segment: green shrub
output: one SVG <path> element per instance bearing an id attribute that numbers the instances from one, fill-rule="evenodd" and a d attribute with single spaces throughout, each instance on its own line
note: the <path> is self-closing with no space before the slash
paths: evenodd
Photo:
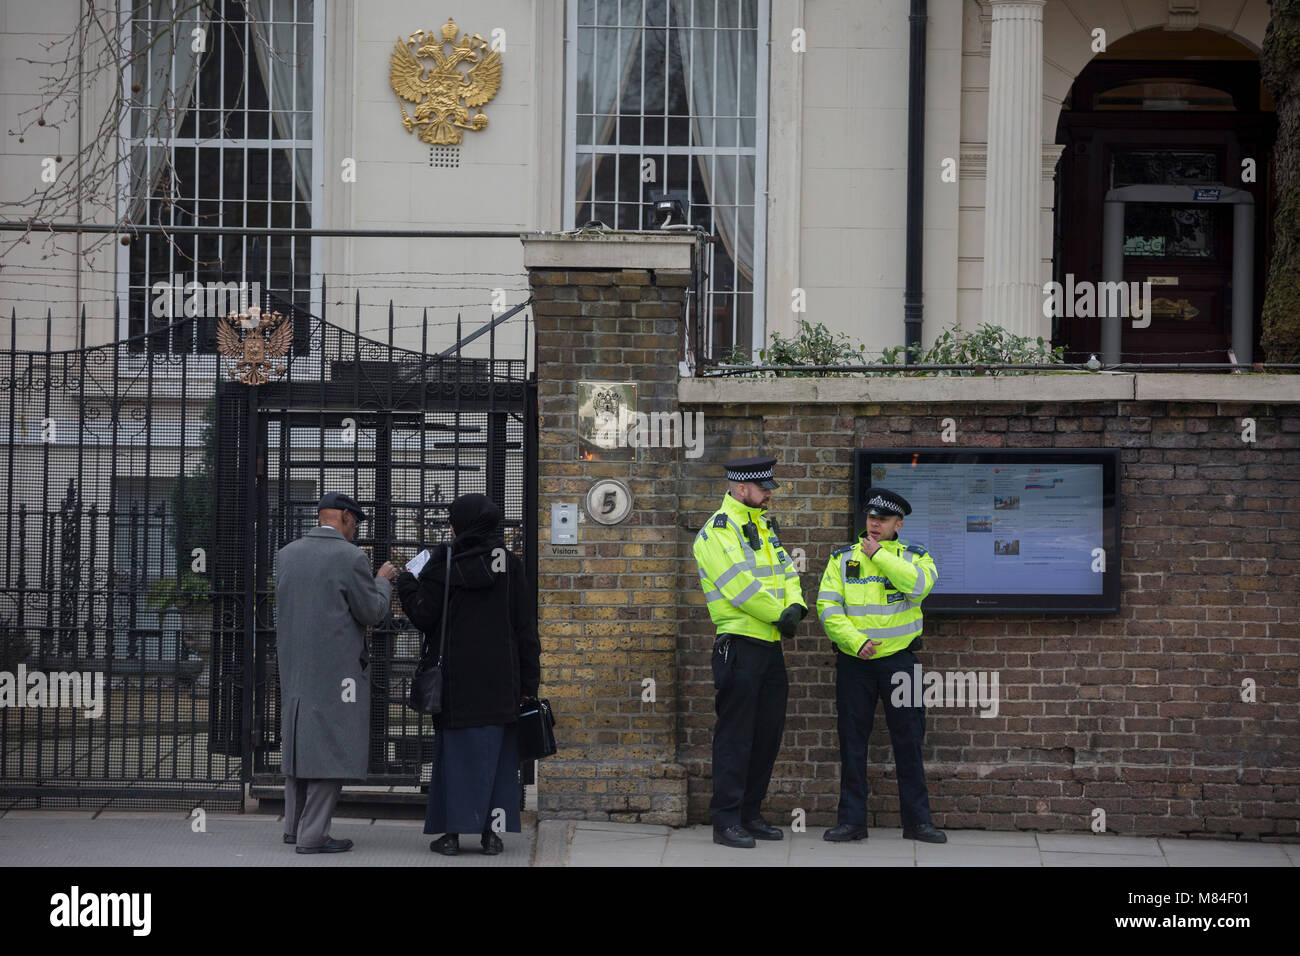
<path id="1" fill-rule="evenodd" d="M 839 373 L 827 371 L 784 370 L 784 366 L 841 366 L 858 369 L 866 366 L 865 344 L 855 345 L 846 333 L 834 333 L 822 323 L 813 325 L 801 318 L 794 335 L 788 338 L 777 332 L 772 332 L 770 346 L 760 350 L 757 362 L 752 360 L 748 350 L 734 347 L 721 358 L 723 364 L 741 365 L 758 364 L 772 367 L 778 375 L 805 376 L 825 376 Z"/>
<path id="2" fill-rule="evenodd" d="M 763 365 L 779 376 L 825 376 L 872 370 L 873 367 L 903 365 L 910 353 L 914 365 L 974 365 L 982 368 L 963 370 L 916 371 L 890 370 L 879 374 L 910 375 L 994 375 L 1023 374 L 1022 370 L 1002 370 L 993 366 L 1012 364 L 1064 364 L 1064 346 L 1053 348 L 1041 337 L 1034 338 L 1016 335 L 1001 327 L 982 322 L 974 331 L 964 331 L 955 323 L 941 331 L 930 347 L 894 345 L 882 349 L 878 357 L 868 363 L 865 344 L 856 344 L 846 333 L 834 333 L 821 323 L 814 325 L 800 319 L 796 334 L 788 338 L 773 331 L 770 346 L 759 351 L 758 361 L 754 361 L 746 349 L 733 348 L 721 358 L 722 365 Z M 797 370 L 796 366 L 840 366 L 846 372 Z M 764 372 L 745 373 L 756 377 Z"/>
<path id="3" fill-rule="evenodd" d="M 1004 364 L 1063 364 L 1065 347 L 1052 348 L 1041 336 L 1036 338 L 1016 335 L 1001 327 L 982 322 L 974 331 L 964 333 L 956 323 L 942 330 L 928 350 L 913 348 L 914 364 L 994 366 Z M 1000 370 L 992 367 L 984 369 L 960 370 L 942 370 L 929 373 L 939 375 L 1021 374 L 1021 370 Z M 877 364 L 897 364 L 902 347 L 895 347 L 895 351 L 887 350 Z"/>
<path id="4" fill-rule="evenodd" d="M 198 608 L 210 603 L 212 597 L 208 577 L 188 570 L 182 572 L 179 592 L 174 577 L 160 578 L 148 590 L 146 605 L 151 612 L 161 613 L 173 607 L 182 612 Z"/>

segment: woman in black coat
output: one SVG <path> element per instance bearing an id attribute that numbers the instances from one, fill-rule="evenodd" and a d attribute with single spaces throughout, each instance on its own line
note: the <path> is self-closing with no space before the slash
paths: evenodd
<path id="1" fill-rule="evenodd" d="M 504 812 L 506 831 L 521 832 L 516 725 L 521 701 L 537 695 L 540 671 L 534 600 L 521 558 L 506 549 L 499 527 L 503 513 L 486 495 L 470 494 L 455 498 L 448 510 L 454 536 L 449 565 L 446 548 L 435 549 L 418 578 L 405 571 L 394 582 L 405 614 L 424 634 L 434 656 L 441 636 L 444 586 L 450 567 L 442 710 L 433 720 L 436 733 L 425 832 L 445 834 L 430 844 L 430 849 L 449 856 L 459 852 L 459 833 L 479 833 L 484 854 L 501 853 L 502 842 L 493 829 L 494 815 Z"/>

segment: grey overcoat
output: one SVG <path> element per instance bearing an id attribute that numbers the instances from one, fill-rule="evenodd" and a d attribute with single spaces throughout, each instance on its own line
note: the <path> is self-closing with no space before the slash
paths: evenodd
<path id="1" fill-rule="evenodd" d="M 381 623 L 390 611 L 391 582 L 374 577 L 365 553 L 347 541 L 337 529 L 319 526 L 278 551 L 276 562 L 276 609 L 277 647 L 282 713 L 282 769 L 287 775 L 308 779 L 357 779 L 365 777 L 368 763 L 370 694 L 369 659 L 364 640 L 365 626 Z"/>

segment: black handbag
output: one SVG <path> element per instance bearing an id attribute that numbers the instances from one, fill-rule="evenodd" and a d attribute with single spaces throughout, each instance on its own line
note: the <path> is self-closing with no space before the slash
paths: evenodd
<path id="1" fill-rule="evenodd" d="M 525 699 L 521 704 L 518 723 L 518 754 L 520 762 L 524 763 L 554 755 L 558 749 L 554 731 L 555 720 L 548 699 Z"/>
<path id="2" fill-rule="evenodd" d="M 421 660 L 411 680 L 407 704 L 418 712 L 433 715 L 439 715 L 442 709 L 443 679 L 442 663 L 446 639 L 451 569 L 451 546 L 447 545 L 447 567 L 444 585 L 444 598 L 442 607 L 441 634 L 436 662 L 430 663 L 426 637 Z"/>

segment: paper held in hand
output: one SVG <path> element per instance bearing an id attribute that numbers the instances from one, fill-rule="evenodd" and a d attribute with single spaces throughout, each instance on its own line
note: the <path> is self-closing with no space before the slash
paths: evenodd
<path id="1" fill-rule="evenodd" d="M 406 570 L 410 571 L 417 579 L 423 568 L 429 560 L 431 556 L 429 550 L 425 549 L 418 554 L 405 565 Z"/>

